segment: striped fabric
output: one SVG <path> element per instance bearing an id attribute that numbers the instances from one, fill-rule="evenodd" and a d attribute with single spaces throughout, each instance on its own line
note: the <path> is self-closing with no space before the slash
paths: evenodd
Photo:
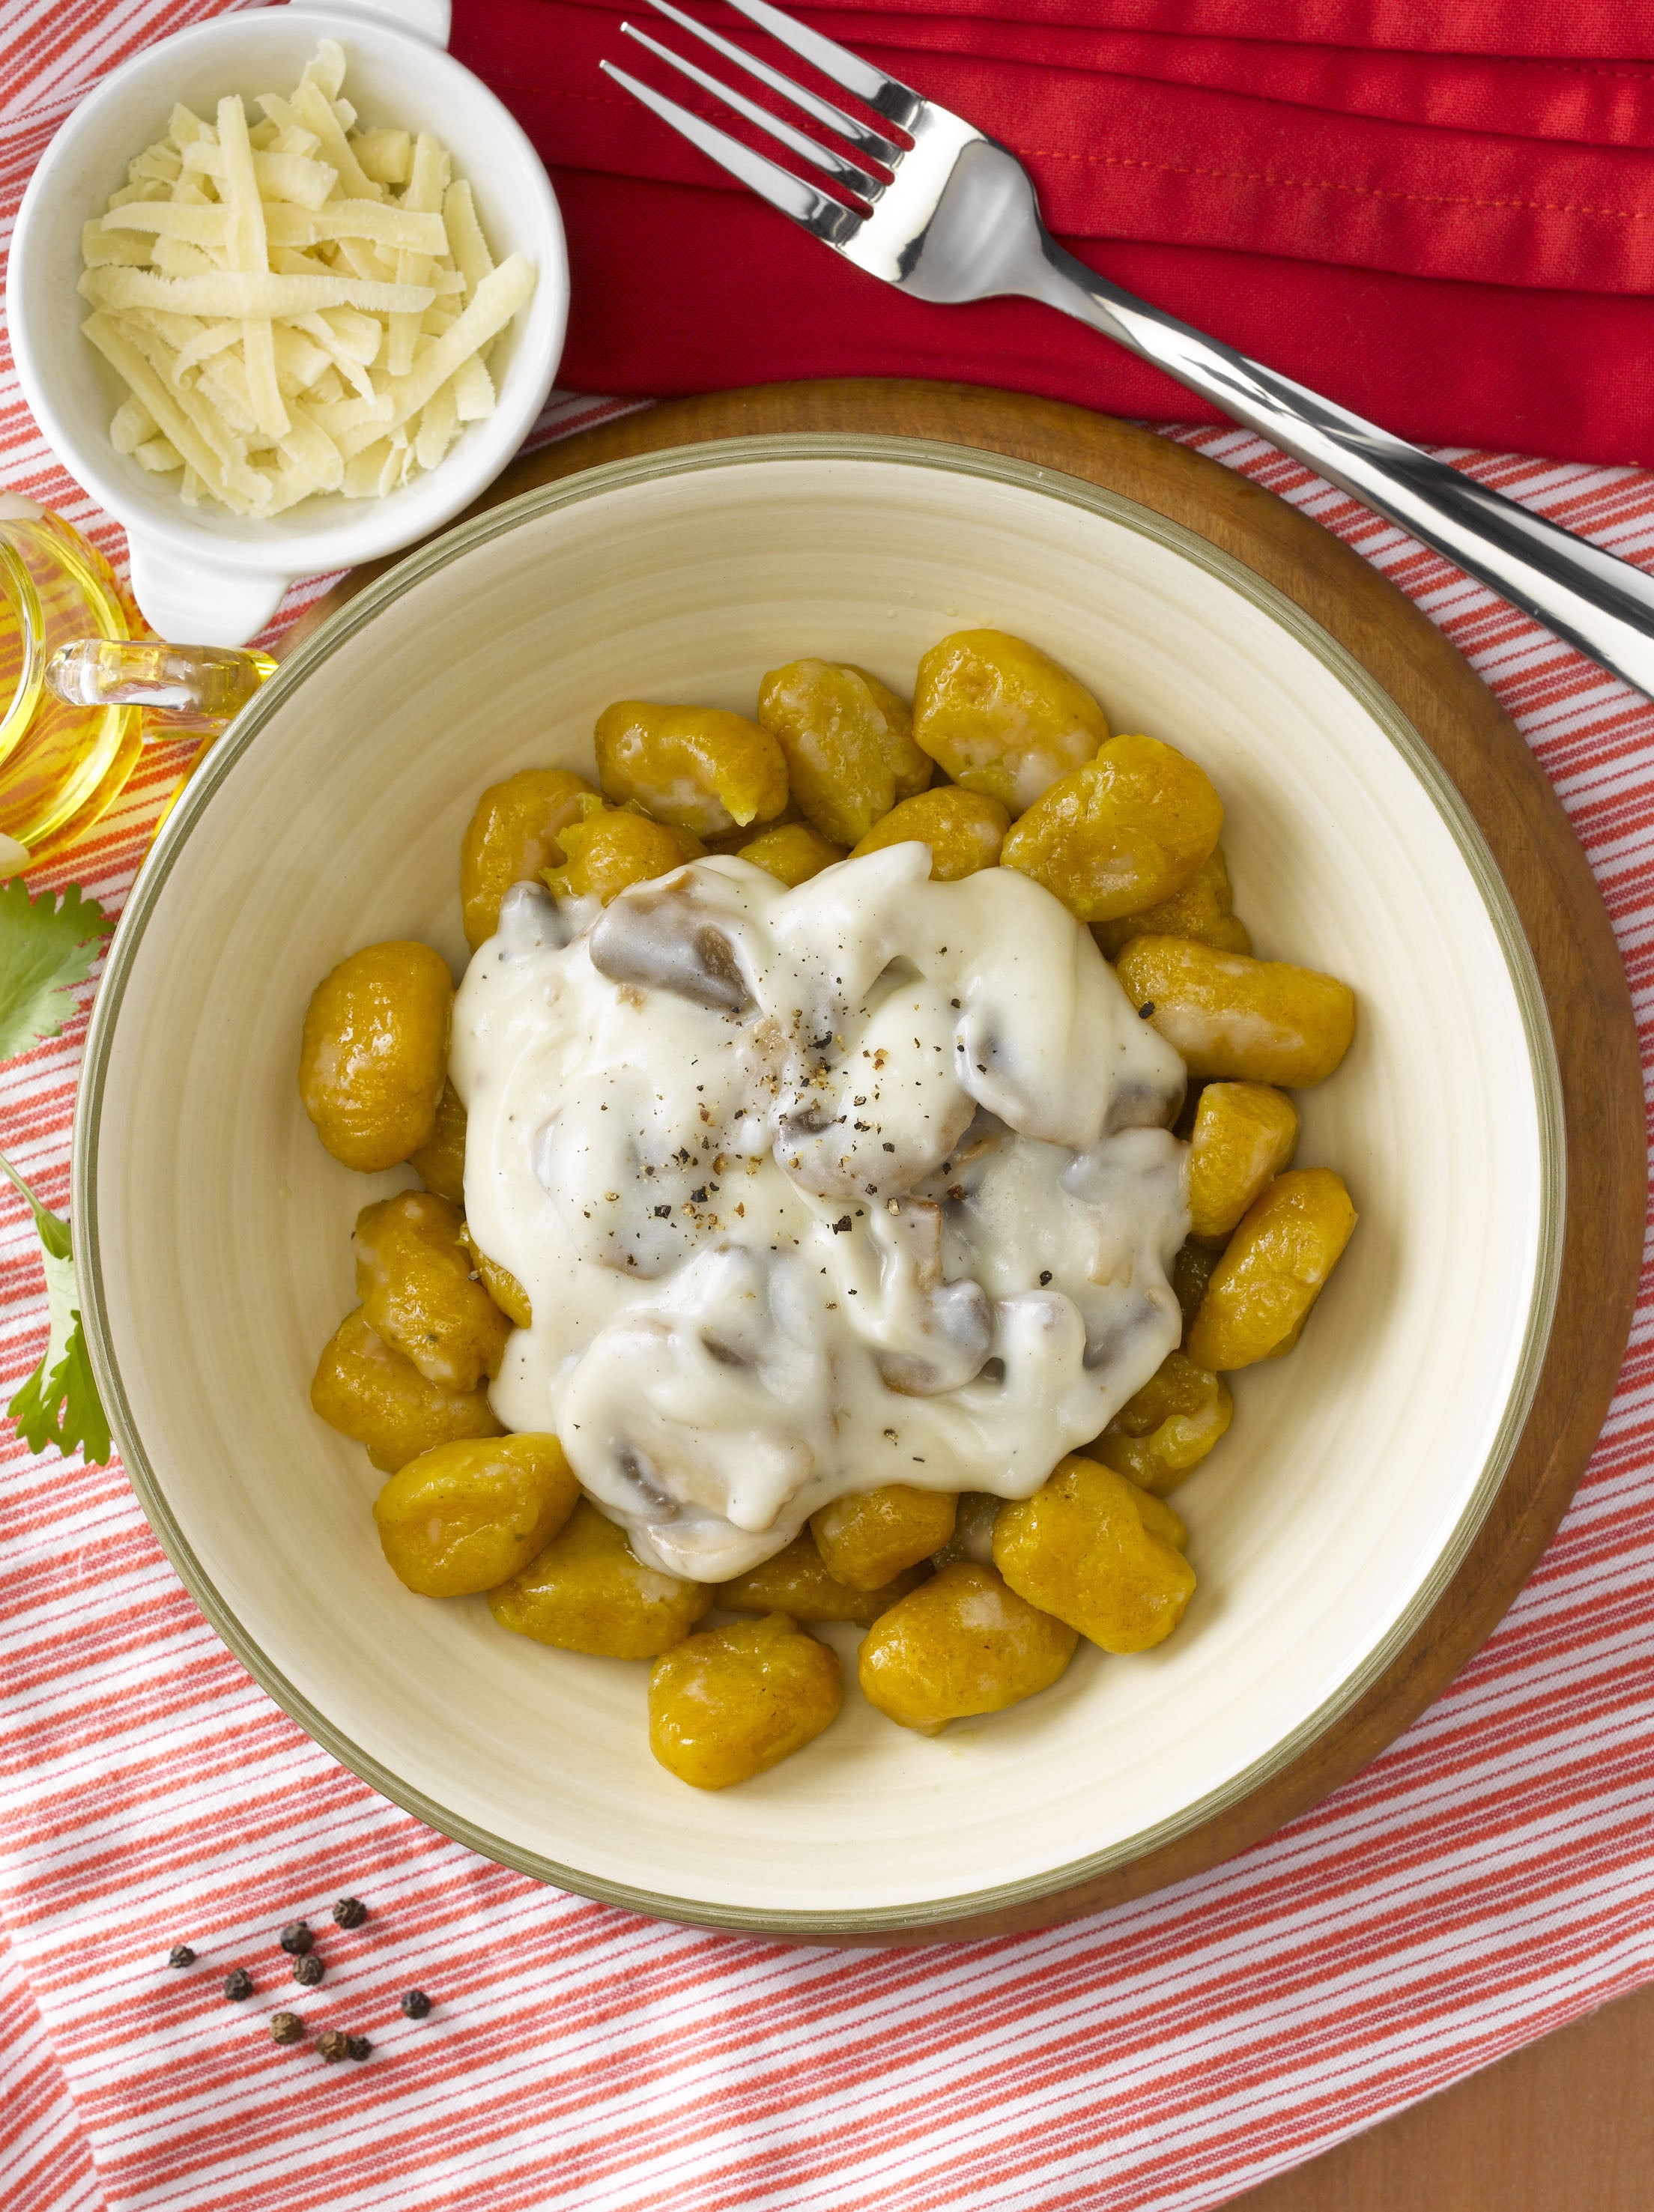
<path id="1" fill-rule="evenodd" d="M 1032 1937 L 911 1953 L 794 1948 L 664 1927 L 541 1888 L 441 1839 L 342 1771 L 270 1704 L 210 1632 L 156 1547 L 120 1470 L 33 1458 L 8 1437 L 0 1501 L 0 2201 L 9 2212 L 343 2212 L 464 2205 L 468 2212 L 1157 2212 L 1213 2205 L 1654 1974 L 1654 1492 L 1649 1285 L 1606 1434 L 1565 1526 L 1502 1627 L 1447 1696 L 1359 1778 L 1274 1839 L 1212 1874 L 1123 1909 Z M 1250 434 L 1200 431 L 1188 441 L 1315 514 L 1384 569 L 1448 630 L 1516 714 L 1570 809 L 1613 911 L 1649 1042 L 1650 943 L 1654 933 L 1654 709 Z M 5 210 L 64 107 L 124 52 L 213 7 L 9 0 L 1 63 Z M 1631 557 L 1654 560 L 1654 477 L 1480 454 L 1453 459 Z M 53 1206 L 66 1204 L 70 1121 L 83 1021 L 0 1073 L 0 1145 Z M 161 745 L 72 864 L 39 872 L 119 905 L 187 748 Z M 45 1304 L 33 1232 L 13 1198 L 0 1199 L 0 1389 L 9 1394 L 44 1348 Z M 118 556 L 119 534 L 51 465 L 0 362 L 0 476 L 55 505 Z M 267 2017 L 287 2005 L 374 2041 L 368 2062 L 332 2067 L 271 2042 Z M 325 1924 L 324 1986 L 295 1990 L 273 1931 L 301 1913 Z M 336 1933 L 325 1912 L 346 1892 L 371 1907 L 362 1929 Z M 553 435 L 606 410 L 565 398 L 543 426 Z M 396 1993 L 417 1983 L 436 2000 L 423 2023 L 399 2016 Z M 227 2003 L 222 1976 L 247 1965 L 256 1994 Z M 187 1973 L 163 1964 L 179 1940 L 201 1954 Z"/>

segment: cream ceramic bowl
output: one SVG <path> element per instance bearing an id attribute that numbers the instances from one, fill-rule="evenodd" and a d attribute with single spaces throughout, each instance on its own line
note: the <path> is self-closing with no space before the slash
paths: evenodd
<path id="1" fill-rule="evenodd" d="M 19 211 L 8 265 L 6 313 L 20 382 L 42 434 L 65 469 L 128 532 L 134 596 L 153 629 L 173 641 L 239 646 L 264 629 L 294 580 L 380 558 L 437 531 L 477 496 L 515 454 L 545 402 L 561 354 L 569 294 L 562 218 L 544 167 L 523 131 L 480 79 L 447 54 L 447 0 L 303 0 L 218 16 L 146 49 L 113 71 L 63 125 L 33 175 Z M 347 56 L 346 93 L 367 123 L 432 131 L 453 152 L 456 174 L 472 183 L 479 219 L 497 261 L 520 249 L 538 270 L 535 294 L 500 337 L 490 367 L 498 397 L 492 414 L 467 427 L 440 465 L 381 500 L 317 495 L 270 520 L 236 516 L 208 502 L 185 507 L 173 477 L 155 477 L 109 445 L 108 424 L 126 389 L 80 332 L 89 307 L 78 294 L 81 229 L 125 179 L 127 161 L 163 133 L 177 101 L 210 117 L 221 95 L 289 91 L 322 39 L 337 39 Z"/>
<path id="2" fill-rule="evenodd" d="M 1535 975 L 1510 903 L 1477 830 L 1416 735 L 1345 653 L 1274 591 L 1196 538 L 1106 492 L 994 457 L 894 441 L 796 437 L 708 447 L 597 470 L 468 523 L 373 584 L 280 672 L 206 762 L 133 893 L 94 1014 L 77 1133 L 74 1206 L 92 1358 L 129 1471 L 161 1540 L 216 1626 L 283 1707 L 361 1775 L 445 1832 L 555 1883 L 659 1914 L 799 1933 L 909 1929 L 1039 1895 L 1141 1853 L 1256 1786 L 1344 1711 L 1441 1591 L 1499 1485 L 1525 1413 L 1548 1330 L 1563 1208 L 1557 1075 Z M 531 763 L 589 769 L 593 716 L 613 696 L 686 697 L 749 710 L 760 672 L 801 653 L 856 660 L 905 689 L 921 652 L 949 629 L 982 623 L 1027 634 L 1096 688 L 1117 727 L 1148 730 L 1198 757 L 1225 796 L 1231 869 L 1261 953 L 1323 964 L 1359 992 L 1358 1042 L 1335 1079 L 1305 1096 L 1302 1161 L 1340 1169 L 1363 1215 L 1353 1244 L 1294 1357 L 1238 1375 L 1232 1432 L 1181 1493 L 1201 1588 L 1176 1638 L 1148 1656 L 1112 1659 L 1086 1645 L 1055 1687 L 1018 1710 L 923 1741 L 880 1719 L 854 1687 L 854 1632 L 829 1632 L 849 1663 L 842 1718 L 802 1756 L 729 1793 L 696 1794 L 653 1764 L 645 1736 L 645 1668 L 551 1651 L 498 1630 L 480 1598 L 440 1604 L 410 1595 L 383 1566 L 368 1510 L 381 1477 L 307 1407 L 316 1352 L 353 1298 L 349 1236 L 358 1207 L 413 1178 L 355 1176 L 325 1155 L 299 1106 L 295 1071 L 301 1013 L 316 979 L 356 946 L 409 934 L 464 963 L 456 874 L 459 837 L 482 786 Z"/>

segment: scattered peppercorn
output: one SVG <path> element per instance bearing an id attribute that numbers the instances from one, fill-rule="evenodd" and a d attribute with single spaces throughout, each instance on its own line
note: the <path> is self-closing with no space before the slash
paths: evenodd
<path id="1" fill-rule="evenodd" d="M 354 1898 L 348 1897 L 337 1900 L 332 1907 L 332 1918 L 341 1929 L 354 1929 L 361 1925 L 368 1916 L 367 1908 L 361 1901 Z"/>
<path id="2" fill-rule="evenodd" d="M 432 2001 L 424 1991 L 417 1988 L 403 1993 L 400 2001 L 400 2010 L 406 2018 L 419 2020 L 427 2017 L 432 2009 Z"/>
<path id="3" fill-rule="evenodd" d="M 195 1963 L 197 1955 L 193 1949 L 185 1944 L 173 1946 L 169 1954 L 167 1962 L 170 1967 L 176 1969 L 185 1969 Z"/>
<path id="4" fill-rule="evenodd" d="M 272 2015 L 270 2023 L 271 2035 L 277 2044 L 285 2045 L 295 2043 L 301 2039 L 304 2030 L 301 2016 L 289 2011 L 280 2011 Z"/>
<path id="5" fill-rule="evenodd" d="M 291 1971 L 293 1979 L 303 1986 L 313 1987 L 319 1985 L 323 1980 L 325 1970 L 324 1963 L 319 1954 L 311 1951 L 295 1958 Z"/>
<path id="6" fill-rule="evenodd" d="M 1041 1273 L 1039 1278 L 1039 1283 L 1042 1287 L 1049 1285 L 1053 1279 L 1051 1271 L 1047 1270 Z"/>
<path id="7" fill-rule="evenodd" d="M 351 2060 L 359 2062 L 368 2059 L 373 2046 L 367 2036 L 352 2035 L 347 2038 L 348 2056 Z"/>
<path id="8" fill-rule="evenodd" d="M 1155 1010 L 1154 1002 L 1151 1000 L 1144 1002 L 1138 1010 L 1140 1018 L 1146 1020 L 1152 1017 Z"/>
<path id="9" fill-rule="evenodd" d="M 317 2038 L 316 2048 L 322 2058 L 330 2064 L 348 2057 L 350 2039 L 339 2030 L 330 2029 L 323 2032 Z"/>
<path id="10" fill-rule="evenodd" d="M 253 1993 L 253 1983 L 251 1976 L 246 1970 L 238 1967 L 231 1972 L 226 1978 L 223 1986 L 225 1997 L 232 2001 L 242 2001 Z"/>
<path id="11" fill-rule="evenodd" d="M 300 1920 L 283 1926 L 278 1940 L 283 1951 L 293 1955 L 301 1955 L 311 1951 L 315 1939 L 307 1922 Z"/>

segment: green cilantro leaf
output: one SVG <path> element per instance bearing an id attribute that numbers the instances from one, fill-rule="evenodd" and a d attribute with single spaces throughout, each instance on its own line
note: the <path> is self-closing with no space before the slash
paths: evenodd
<path id="1" fill-rule="evenodd" d="M 112 918 L 73 884 L 56 901 L 49 891 L 32 900 L 21 877 L 13 877 L 0 886 L 0 1060 L 8 1059 L 58 1034 L 74 1012 L 73 988 L 85 981 L 102 948 L 101 940 L 113 927 Z"/>
<path id="2" fill-rule="evenodd" d="M 48 1299 L 49 1334 L 47 1348 L 39 1365 L 9 1402 L 6 1411 L 24 1439 L 37 1453 L 50 1445 L 66 1455 L 80 1445 L 88 1463 L 105 1464 L 112 1455 L 112 1439 L 93 1376 L 80 1319 L 78 1288 L 71 1252 L 69 1224 L 46 1208 L 9 1163 L 0 1155 L 0 1170 L 21 1192 L 32 1209 L 40 1241 Z"/>

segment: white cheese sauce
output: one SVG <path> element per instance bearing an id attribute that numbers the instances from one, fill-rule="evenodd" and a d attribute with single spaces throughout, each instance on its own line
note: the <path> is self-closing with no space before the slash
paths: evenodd
<path id="1" fill-rule="evenodd" d="M 831 1498 L 893 1482 L 1020 1498 L 1037 1488 L 1061 1455 L 1094 1437 L 1179 1341 L 1179 1312 L 1167 1275 L 1188 1228 L 1185 1147 L 1167 1130 L 1184 1090 L 1183 1062 L 1131 1006 L 1092 938 L 1043 888 L 1005 868 L 933 884 L 927 847 L 907 842 L 836 865 L 794 890 L 738 858 L 709 858 L 623 894 L 602 912 L 518 885 L 456 998 L 451 1075 L 468 1111 L 465 1206 L 474 1239 L 527 1290 L 533 1326 L 514 1333 L 491 1400 L 508 1427 L 557 1433 L 584 1487 L 628 1529 L 638 1555 L 687 1577 L 721 1581 L 772 1555 Z"/>

